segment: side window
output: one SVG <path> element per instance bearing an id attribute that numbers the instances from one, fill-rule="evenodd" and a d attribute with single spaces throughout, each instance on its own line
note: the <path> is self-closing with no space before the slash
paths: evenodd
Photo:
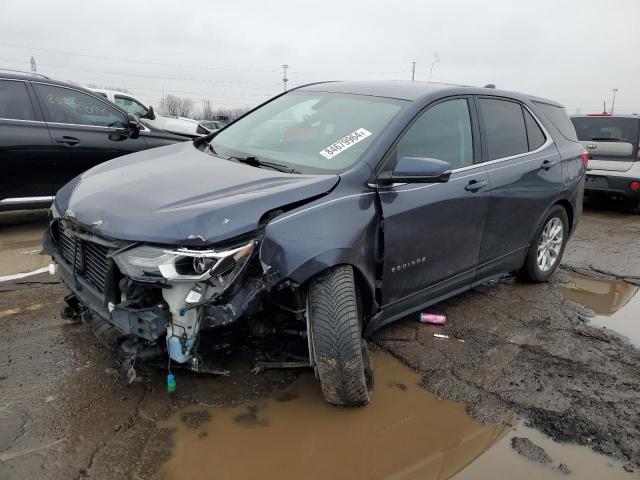
<path id="1" fill-rule="evenodd" d="M 565 138 L 574 141 L 578 141 L 574 127 L 564 107 L 549 104 L 541 102 L 533 101 L 549 118 L 553 124 Z"/>
<path id="2" fill-rule="evenodd" d="M 46 121 L 50 122 L 83 125 L 121 128 L 125 128 L 125 120 L 123 115 L 116 109 L 94 97 L 78 91 L 62 87 L 33 83 L 42 105 Z"/>
<path id="3" fill-rule="evenodd" d="M 533 151 L 541 147 L 545 142 L 546 138 L 539 125 L 533 117 L 526 108 L 523 108 L 527 134 L 529 151 Z"/>
<path id="4" fill-rule="evenodd" d="M 131 114 L 139 117 L 143 116 L 147 114 L 147 108 L 143 105 L 137 101 L 131 98 L 123 96 L 117 95 L 114 98 L 116 105 L 117 105 L 127 112 Z"/>
<path id="5" fill-rule="evenodd" d="M 497 99 L 481 98 L 479 100 L 481 113 L 484 123 L 489 160 L 499 159 L 528 152 L 528 144 L 524 118 L 520 104 L 515 102 Z"/>
<path id="6" fill-rule="evenodd" d="M 430 108 L 419 117 L 404 135 L 396 147 L 397 158 L 408 156 L 433 158 L 450 162 L 453 168 L 459 168 L 473 164 L 473 147 L 471 123 L 467 99 L 455 99 L 440 103 Z"/>
<path id="7" fill-rule="evenodd" d="M 0 118 L 8 119 L 27 120 L 36 120 L 31 101 L 24 83 L 19 81 L 9 81 L 5 80 L 0 82 Z"/>

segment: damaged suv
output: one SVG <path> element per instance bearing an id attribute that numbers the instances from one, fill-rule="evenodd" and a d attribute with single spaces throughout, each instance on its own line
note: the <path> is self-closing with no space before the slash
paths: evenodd
<path id="1" fill-rule="evenodd" d="M 211 343 L 233 329 L 254 336 L 296 337 L 304 347 L 304 361 L 292 362 L 314 368 L 327 402 L 338 405 L 364 405 L 370 401 L 373 377 L 364 337 L 387 324 L 504 273 L 515 272 L 528 281 L 546 281 L 558 265 L 566 243 L 581 213 L 586 157 L 582 146 L 564 131 L 573 128 L 563 108 L 551 101 L 493 89 L 410 82 L 330 82 L 302 86 L 272 99 L 220 131 L 193 141 L 128 155 L 94 167 L 67 184 L 56 194 L 45 244 L 58 267 L 59 276 L 71 292 L 66 301 L 124 334 L 134 359 L 169 356 L 170 360 L 202 372 Z M 552 118 L 545 113 L 548 108 L 558 112 Z"/>

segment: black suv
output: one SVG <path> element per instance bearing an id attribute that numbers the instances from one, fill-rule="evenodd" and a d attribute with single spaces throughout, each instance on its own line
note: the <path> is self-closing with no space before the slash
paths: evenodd
<path id="1" fill-rule="evenodd" d="M 209 353 L 229 338 L 279 335 L 281 350 L 292 344 L 289 357 L 282 355 L 275 366 L 289 365 L 301 356 L 292 339 L 303 339 L 304 364 L 315 368 L 326 400 L 337 405 L 364 405 L 370 400 L 372 373 L 363 337 L 393 321 L 509 271 L 529 281 L 546 281 L 555 270 L 582 210 L 586 155 L 563 108 L 552 101 L 494 89 L 405 82 L 332 82 L 305 86 L 275 97 L 222 130 L 196 140 L 122 157 L 95 167 L 62 188 L 56 195 L 45 245 L 58 265 L 60 278 L 77 298 L 69 300 L 127 335 L 128 363 L 162 354 L 196 371 L 205 371 Z"/>
<path id="2" fill-rule="evenodd" d="M 133 152 L 178 142 L 187 139 L 161 130 L 153 130 L 110 102 L 90 91 L 72 84 L 53 80 L 41 75 L 0 70 L 0 164 L 2 171 L 0 182 L 0 211 L 50 206 L 56 191 L 70 180 L 82 172 L 104 161 Z"/>

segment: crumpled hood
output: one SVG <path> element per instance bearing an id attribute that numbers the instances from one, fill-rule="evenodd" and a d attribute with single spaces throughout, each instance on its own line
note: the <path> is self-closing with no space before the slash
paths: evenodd
<path id="1" fill-rule="evenodd" d="M 190 141 L 124 156 L 94 167 L 65 185 L 56 195 L 55 206 L 59 213 L 96 234 L 115 239 L 177 245 L 209 245 L 250 232 L 257 228 L 261 217 L 268 211 L 326 194 L 339 182 L 339 175 L 300 175 L 283 173 L 263 168 L 258 168 L 218 158 L 196 149 Z"/>

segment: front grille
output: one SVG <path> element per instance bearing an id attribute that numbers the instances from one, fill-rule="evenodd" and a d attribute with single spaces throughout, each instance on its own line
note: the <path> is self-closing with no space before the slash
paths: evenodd
<path id="1" fill-rule="evenodd" d="M 59 239 L 60 253 L 65 262 L 71 266 L 75 273 L 90 283 L 102 293 L 104 293 L 110 273 L 111 263 L 107 256 L 109 250 L 108 247 L 86 240 L 78 238 L 61 229 Z"/>

